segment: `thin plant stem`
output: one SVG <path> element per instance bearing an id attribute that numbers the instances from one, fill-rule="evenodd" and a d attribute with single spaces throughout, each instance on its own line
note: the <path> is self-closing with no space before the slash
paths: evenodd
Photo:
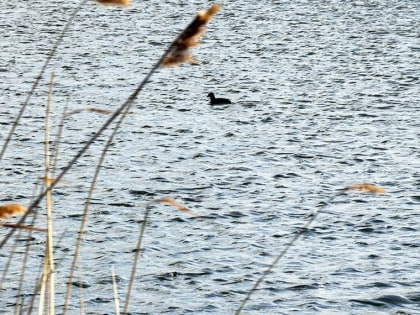
<path id="1" fill-rule="evenodd" d="M 113 265 L 111 270 L 112 276 L 113 287 L 114 297 L 115 311 L 116 315 L 120 315 L 120 308 L 118 294 L 117 284 L 116 280 L 115 269 Z"/>
<path id="2" fill-rule="evenodd" d="M 98 138 L 114 121 L 118 116 L 122 114 L 125 109 L 127 113 L 140 93 L 151 77 L 157 70 L 176 44 L 183 34 L 182 31 L 171 44 L 167 48 L 157 62 L 152 67 L 141 82 L 128 98 L 106 121 L 88 140 L 85 144 L 68 163 L 61 171 L 57 177 L 51 183 L 49 187 L 40 194 L 37 197 L 28 208 L 28 210 L 21 218 L 18 222 L 17 225 L 23 224 L 28 214 L 36 208 L 49 190 L 54 188 L 57 183 L 62 179 L 79 159 Z M 7 235 L 3 239 L 0 243 L 0 249 L 5 245 L 8 240 L 14 233 L 15 229 L 11 229 Z M 194 21 L 186 28 L 187 30 Z"/>
<path id="3" fill-rule="evenodd" d="M 44 301 L 45 297 L 45 292 L 49 293 L 48 299 L 46 299 L 46 306 L 48 314 L 54 315 L 54 273 L 53 250 L 53 241 L 52 208 L 52 190 L 48 189 L 50 184 L 49 184 L 50 156 L 49 138 L 50 128 L 50 118 L 51 110 L 52 92 L 54 81 L 54 75 L 52 72 L 50 81 L 48 97 L 46 109 L 45 124 L 44 155 L 45 153 L 45 174 L 47 191 L 46 198 L 47 220 L 47 234 L 44 263 L 44 269 L 41 286 L 40 297 L 40 301 L 38 311 L 39 315 L 43 314 Z"/>
<path id="4" fill-rule="evenodd" d="M 85 314 L 85 309 L 84 296 L 84 292 L 83 285 L 80 285 L 79 288 L 79 295 L 80 311 L 79 309 L 80 314 Z M 79 277 L 79 282 L 80 284 L 84 283 L 81 281 L 83 281 L 82 277 Z"/>
<path id="5" fill-rule="evenodd" d="M 3 288 L 3 283 L 5 283 L 6 277 L 8 273 L 10 265 L 16 252 L 16 245 L 17 247 L 16 240 L 15 242 L 12 246 L 11 250 L 9 253 L 8 258 L 6 264 L 2 266 L 3 270 L 2 276 L 0 280 L 0 292 Z"/>
<path id="6" fill-rule="evenodd" d="M 55 140 L 54 153 L 54 160 L 49 168 L 52 169 L 51 173 L 52 179 L 55 175 L 58 163 L 59 151 L 64 128 L 64 121 L 66 116 L 67 108 L 67 104 L 66 104 L 63 110 L 59 125 L 59 129 Z"/>
<path id="7" fill-rule="evenodd" d="M 117 117 L 122 114 L 124 110 L 129 110 L 139 94 L 151 77 L 160 66 L 161 63 L 169 52 L 172 46 L 170 45 L 159 60 L 151 69 L 135 90 L 128 98 L 105 122 L 91 137 L 61 171 L 45 190 L 38 195 L 28 208 L 28 210 L 20 219 L 17 223 L 18 226 L 23 223 L 28 215 L 40 204 L 41 200 L 45 197 L 49 190 L 53 189 L 56 185 L 69 171 L 79 159 L 108 127 L 112 124 Z M 7 235 L 3 239 L 0 243 L 0 249 L 2 248 L 17 229 L 11 229 Z"/>
<path id="8" fill-rule="evenodd" d="M 123 121 L 123 120 L 130 108 L 128 106 L 121 116 L 111 134 L 101 153 L 101 155 L 95 170 L 94 176 L 93 176 L 89 190 L 88 195 L 85 202 L 81 223 L 78 234 L 75 250 L 73 257 L 69 278 L 66 291 L 66 297 L 64 307 L 63 315 L 67 314 L 72 288 L 72 284 L 74 277 L 74 273 L 76 269 L 80 255 L 81 245 L 87 222 L 87 218 L 91 201 L 93 196 L 94 189 L 107 152 L 110 146 L 114 140 L 116 134 Z"/>
<path id="9" fill-rule="evenodd" d="M 33 231 L 34 230 L 29 230 L 28 233 L 28 237 L 26 243 L 23 259 L 19 283 L 18 292 L 16 298 L 16 302 L 15 315 L 20 314 L 23 306 L 23 297 L 22 290 L 24 282 L 25 277 L 25 273 L 27 269 L 28 260 L 29 256 L 29 252 L 31 247 L 31 243 L 30 243 Z M 32 216 L 32 220 L 31 225 L 33 226 L 35 223 L 36 219 L 36 215 L 35 214 Z"/>
<path id="10" fill-rule="evenodd" d="M 52 190 L 47 189 L 46 201 L 47 209 L 47 227 L 46 260 L 45 262 L 47 265 L 49 285 L 49 300 L 48 298 L 49 306 L 49 314 L 54 315 L 55 303 L 55 272 L 54 267 L 53 244 L 53 235 L 52 200 Z M 50 149 L 49 144 L 50 122 L 50 118 L 52 98 L 52 93 L 54 82 L 54 73 L 52 73 L 51 78 L 47 105 L 46 109 L 45 130 L 45 177 L 48 179 L 50 177 Z M 49 181 L 47 180 L 46 185 L 48 189 Z"/>
<path id="11" fill-rule="evenodd" d="M 36 282 L 32 296 L 28 307 L 27 308 L 27 315 L 32 314 L 32 310 L 34 309 L 35 301 L 38 293 L 41 287 L 42 279 L 43 275 L 41 270 L 38 271 L 39 276 Z M 40 264 L 40 266 L 43 266 L 43 264 Z"/>
<path id="12" fill-rule="evenodd" d="M 134 283 L 137 266 L 139 258 L 141 254 L 142 244 L 146 227 L 148 221 L 150 210 L 151 205 L 155 203 L 159 203 L 171 205 L 179 210 L 187 213 L 197 218 L 201 217 L 200 215 L 192 211 L 183 205 L 170 198 L 158 198 L 160 199 L 155 199 L 147 203 L 145 207 L 145 211 L 136 248 L 135 253 L 131 274 L 124 307 L 124 311 L 123 314 L 127 314 L 132 290 Z"/>
<path id="13" fill-rule="evenodd" d="M 357 184 L 348 186 L 342 189 L 337 193 L 333 194 L 326 203 L 320 204 L 311 217 L 303 227 L 296 233 L 292 239 L 277 256 L 267 269 L 263 271 L 262 275 L 258 279 L 241 303 L 238 309 L 236 310 L 235 315 L 239 315 L 245 305 L 249 300 L 251 296 L 257 289 L 266 276 L 271 272 L 274 267 L 280 260 L 308 229 L 318 216 L 325 208 L 327 206 L 334 201 L 336 197 L 344 194 L 350 190 L 355 190 L 363 192 L 373 193 L 378 194 L 386 193 L 385 189 L 379 186 L 366 183 L 364 184 Z"/>
<path id="14" fill-rule="evenodd" d="M 44 265 L 44 264 L 41 263 L 40 265 L 39 263 L 40 269 L 38 272 L 39 275 L 36 282 L 29 305 L 26 309 L 27 309 L 27 315 L 32 314 L 32 310 L 34 309 L 35 300 L 37 296 L 37 295 L 40 290 L 42 286 L 42 280 L 43 274 L 42 276 L 41 270 Z M 66 232 L 63 232 L 58 242 L 58 244 L 61 244 L 62 239 L 64 238 L 64 233 Z M 60 260 L 61 261 L 63 260 L 63 256 Z"/>
<path id="15" fill-rule="evenodd" d="M 0 161 L 1 161 L 21 119 L 23 114 L 26 109 L 35 90 L 38 86 L 51 60 L 55 54 L 57 50 L 65 35 L 77 14 L 83 6 L 88 0 L 82 0 L 70 16 L 62 31 L 58 37 L 54 45 L 48 54 L 46 59 L 29 92 L 21 107 L 21 108 L 13 123 L 10 131 L 0 152 Z"/>
<path id="16" fill-rule="evenodd" d="M 274 260 L 268 267 L 268 268 L 264 270 L 262 274 L 258 279 L 242 301 L 239 307 L 235 312 L 235 315 L 239 315 L 243 309 L 245 305 L 249 300 L 252 295 L 257 289 L 261 283 L 272 270 L 274 267 L 280 260 L 308 229 L 310 226 L 316 219 L 319 214 L 325 207 L 331 203 L 338 194 L 334 194 L 330 199 L 311 215 L 311 217 L 303 227 L 296 233 L 292 239 L 283 249 L 277 256 Z"/>
<path id="17" fill-rule="evenodd" d="M 137 265 L 141 251 L 142 243 L 149 215 L 151 205 L 152 205 L 153 201 L 146 204 L 145 211 L 143 218 L 143 221 L 140 230 L 140 232 L 137 244 L 135 251 L 135 254 L 131 272 L 130 279 L 128 287 L 125 301 L 123 314 L 126 315 L 128 311 L 128 307 L 130 302 L 131 294 L 134 283 L 135 276 L 137 267 Z"/>

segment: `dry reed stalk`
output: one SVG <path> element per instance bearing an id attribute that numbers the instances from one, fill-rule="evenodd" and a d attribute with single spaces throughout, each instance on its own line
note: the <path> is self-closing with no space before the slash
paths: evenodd
<path id="1" fill-rule="evenodd" d="M 45 292 L 48 292 L 47 307 L 47 313 L 53 315 L 54 315 L 55 305 L 55 277 L 53 251 L 53 236 L 52 199 L 52 190 L 50 187 L 51 183 L 47 180 L 46 181 L 47 192 L 46 195 L 47 221 L 47 235 L 45 252 L 44 267 L 40 293 L 39 314 L 42 314 L 44 305 L 43 301 L 45 297 Z M 50 167 L 50 150 L 49 143 L 50 123 L 50 119 L 52 99 L 52 93 L 54 82 L 54 73 L 52 73 L 50 83 L 46 109 L 45 126 L 45 138 L 44 142 L 45 158 L 45 179 L 49 179 Z"/>
<path id="2" fill-rule="evenodd" d="M 105 158 L 109 148 L 114 140 L 115 136 L 121 125 L 125 117 L 128 113 L 130 108 L 128 105 L 125 110 L 121 113 L 120 117 L 117 122 L 102 151 L 94 173 L 85 203 L 81 222 L 81 226 L 80 226 L 74 254 L 70 271 L 69 279 L 68 283 L 72 283 L 74 277 L 74 273 L 76 269 L 78 262 L 80 254 L 83 237 L 87 222 L 87 218 L 89 210 L 90 205 L 97 180 Z M 72 289 L 71 285 L 67 285 L 66 294 L 63 315 L 67 314 Z"/>
<path id="3" fill-rule="evenodd" d="M 5 280 L 8 274 L 9 268 L 12 264 L 13 258 L 16 253 L 17 241 L 16 239 L 15 241 L 9 252 L 7 261 L 6 263 L 2 265 L 2 276 L 0 280 L 0 292 L 2 291 L 3 287 L 3 283 L 5 283 Z M 9 224 L 0 222 L 0 226 L 6 226 Z M 23 232 L 19 231 L 19 235 Z"/>
<path id="4" fill-rule="evenodd" d="M 32 230 L 28 231 L 28 236 L 26 242 L 25 251 L 23 255 L 23 259 L 21 267 L 21 272 L 19 281 L 19 285 L 16 296 L 16 302 L 15 313 L 14 315 L 22 314 L 24 302 L 24 294 L 22 294 L 25 281 L 25 276 L 27 269 L 30 250 L 31 248 Z M 35 213 L 32 217 L 32 220 L 31 225 L 35 224 L 36 217 Z"/>
<path id="5" fill-rule="evenodd" d="M 8 135 L 0 152 L 0 161 L 1 161 L 12 138 L 18 125 L 34 93 L 40 82 L 40 81 L 52 58 L 55 54 L 59 46 L 63 39 L 65 34 L 79 11 L 88 0 L 82 0 L 76 8 L 71 14 L 64 27 L 50 51 L 47 55 L 46 59 L 30 90 L 25 100 L 24 101 L 18 114 L 12 125 L 12 127 Z"/>
<path id="6" fill-rule="evenodd" d="M 51 169 L 52 169 L 51 173 L 52 177 L 54 177 L 57 169 L 59 156 L 59 151 L 62 137 L 64 128 L 64 123 L 66 115 L 67 110 L 67 106 L 68 104 L 66 103 L 63 109 L 63 112 L 60 119 L 59 127 L 58 132 L 56 136 L 56 138 L 54 142 L 54 150 L 53 148 L 54 156 L 54 161 L 52 162 Z M 60 181 L 56 182 L 59 183 Z M 51 181 L 50 184 L 52 183 Z"/>
<path id="7" fill-rule="evenodd" d="M 86 111 L 93 112 L 93 113 L 106 114 L 111 114 L 114 112 L 111 110 L 103 109 L 91 107 L 86 107 L 88 108 L 83 108 L 74 110 L 66 114 L 66 116 L 70 116 L 76 114 Z"/>
<path id="8" fill-rule="evenodd" d="M 328 201 L 320 206 L 312 215 L 310 219 L 294 236 L 290 242 L 283 249 L 269 266 L 266 270 L 263 271 L 261 275 L 246 296 L 242 301 L 239 307 L 235 312 L 235 315 L 239 315 L 242 311 L 244 306 L 249 300 L 251 296 L 257 289 L 266 276 L 271 272 L 274 267 L 280 260 L 296 242 L 315 220 L 321 211 L 328 205 L 338 196 L 343 194 L 343 191 L 351 190 L 355 190 L 359 191 L 372 193 L 376 194 L 385 192 L 385 189 L 379 186 L 374 185 L 370 184 L 356 184 L 354 185 L 348 186 L 343 189 L 341 189 L 339 193 L 332 195 Z"/>
<path id="9" fill-rule="evenodd" d="M 161 66 L 168 66 L 166 67 L 176 66 L 182 63 L 198 63 L 197 59 L 191 55 L 190 48 L 195 47 L 199 45 L 198 41 L 202 34 L 205 30 L 205 26 L 216 13 L 220 10 L 221 6 L 216 4 L 214 4 L 207 10 L 199 12 L 194 20 L 190 24 L 177 38 L 171 45 L 169 53 L 163 61 Z"/>
<path id="10" fill-rule="evenodd" d="M 8 227 L 9 228 L 18 229 L 34 231 L 42 232 L 46 232 L 48 230 L 45 228 L 41 228 L 28 225 L 24 225 L 20 224 L 19 225 L 8 223 L 0 223 L 0 226 Z"/>
<path id="11" fill-rule="evenodd" d="M 19 204 L 11 203 L 12 204 L 8 204 L 0 205 L 0 219 L 6 219 L 12 216 L 18 215 L 19 214 L 23 214 L 27 212 L 27 208 Z"/>
<path id="12" fill-rule="evenodd" d="M 92 112 L 103 114 L 112 114 L 113 112 L 114 111 L 104 109 L 94 108 L 88 108 L 85 110 Z"/>
<path id="13" fill-rule="evenodd" d="M 128 98 L 105 122 L 91 137 L 62 170 L 60 174 L 58 174 L 55 181 L 50 184 L 50 190 L 54 187 L 59 180 L 61 180 L 79 159 L 108 127 L 113 123 L 116 118 L 123 114 L 123 112 L 127 113 L 140 93 L 151 77 L 163 63 L 167 56 L 169 56 L 177 42 L 178 38 L 167 48 L 160 58 L 149 71 L 134 91 Z M 29 212 L 36 208 L 47 193 L 47 189 L 39 194 L 28 208 L 28 212 Z M 3 239 L 0 243 L 0 249 L 8 241 L 15 231 L 11 230 Z M 17 224 L 20 225 L 25 221 L 28 213 L 25 213 Z M 221 7 L 217 5 L 213 5 L 210 10 L 211 13 L 217 7 L 217 11 Z M 85 3 L 86 0 L 84 0 L 80 6 Z M 74 19 L 73 15 L 70 19 Z M 75 15 L 78 12 L 74 12 Z"/>
<path id="14" fill-rule="evenodd" d="M 120 315 L 120 306 L 119 302 L 117 284 L 115 272 L 114 267 L 113 265 L 111 271 L 113 286 L 114 297 L 115 313 L 116 315 Z"/>
<path id="15" fill-rule="evenodd" d="M 183 205 L 170 198 L 158 198 L 160 199 L 155 199 L 147 203 L 145 207 L 145 211 L 136 248 L 132 268 L 130 279 L 127 291 L 123 314 L 128 314 L 128 308 L 130 301 L 132 289 L 134 285 L 134 281 L 138 262 L 141 251 L 142 243 L 146 226 L 148 219 L 151 206 L 156 203 L 160 203 L 167 204 L 173 206 L 179 210 L 191 214 L 196 217 L 200 217 L 200 216 Z"/>

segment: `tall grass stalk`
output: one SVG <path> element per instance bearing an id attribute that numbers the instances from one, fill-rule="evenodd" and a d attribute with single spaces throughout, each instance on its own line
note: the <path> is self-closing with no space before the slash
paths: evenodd
<path id="1" fill-rule="evenodd" d="M 118 117 L 125 111 L 127 112 L 131 107 L 144 87 L 152 76 L 168 57 L 174 58 L 173 56 L 179 54 L 184 56 L 186 48 L 191 47 L 186 44 L 192 45 L 197 43 L 195 41 L 191 41 L 191 37 L 196 39 L 198 31 L 202 32 L 203 25 L 208 22 L 211 17 L 218 10 L 219 6 L 214 5 L 207 11 L 212 11 L 202 19 L 203 13 L 199 14 L 169 46 L 158 60 L 152 67 L 141 82 L 128 98 L 125 102 L 123 102 L 120 106 L 91 137 L 62 170 L 51 184 L 41 193 L 35 199 L 28 208 L 28 210 L 20 219 L 17 223 L 17 225 L 21 225 L 26 219 L 30 212 L 36 208 L 49 191 L 54 188 L 57 183 L 62 179 L 79 159 L 90 147 L 98 138 L 114 121 Z M 0 250 L 13 234 L 16 229 L 12 229 L 3 239 L 0 243 Z M 182 58 L 179 62 L 185 62 Z"/>
<path id="2" fill-rule="evenodd" d="M 87 141 L 84 145 L 67 164 L 45 190 L 38 195 L 28 208 L 28 210 L 20 219 L 17 223 L 17 225 L 21 225 L 25 221 L 27 216 L 37 207 L 49 191 L 53 189 L 60 180 L 64 177 L 80 158 L 90 147 L 116 119 L 118 117 L 125 111 L 129 110 L 138 96 L 140 92 L 144 87 L 151 77 L 159 67 L 164 58 L 166 57 L 169 52 L 171 47 L 169 47 L 149 71 L 143 80 L 132 93 L 125 102 L 122 103 L 118 109 L 113 112 L 113 113 L 105 122 Z M 16 229 L 11 229 L 7 235 L 3 239 L 0 243 L 0 250 L 13 234 Z"/>
<path id="3" fill-rule="evenodd" d="M 53 209 L 52 191 L 49 187 L 49 181 L 46 182 L 47 192 L 46 198 L 47 220 L 47 236 L 46 261 L 47 271 L 49 282 L 49 314 L 54 315 L 55 303 L 55 277 L 53 245 L 53 224 L 52 207 Z M 52 94 L 54 82 L 54 74 L 52 74 L 51 77 L 48 99 L 46 110 L 45 129 L 45 177 L 48 178 L 50 177 L 50 148 L 49 144 L 50 140 L 49 136 L 50 130 L 50 119 L 52 99 Z"/>
<path id="4" fill-rule="evenodd" d="M 3 288 L 3 284 L 5 283 L 6 278 L 8 274 L 9 269 L 13 260 L 13 258 L 16 252 L 16 246 L 17 246 L 16 242 L 11 246 L 11 250 L 8 256 L 8 258 L 6 264 L 2 266 L 3 270 L 2 272 L 2 276 L 0 280 L 0 292 Z"/>
<path id="5" fill-rule="evenodd" d="M 58 164 L 59 156 L 59 152 L 61 140 L 63 135 L 64 129 L 65 124 L 64 123 L 67 111 L 67 104 L 63 107 L 63 112 L 61 116 L 60 122 L 58 126 L 59 127 L 58 132 L 56 138 L 54 142 L 54 147 L 53 151 L 55 152 L 54 157 L 54 159 L 51 165 L 50 170 L 53 170 L 50 172 L 53 179 L 55 176 Z"/>
<path id="6" fill-rule="evenodd" d="M 87 223 L 87 219 L 92 198 L 96 183 L 105 158 L 107 152 L 110 146 L 114 140 L 117 132 L 130 108 L 131 107 L 127 107 L 124 112 L 120 117 L 117 123 L 107 141 L 102 151 L 93 176 L 85 203 L 80 227 L 79 230 L 71 267 L 70 269 L 70 273 L 66 291 L 66 295 L 64 307 L 63 315 L 67 314 L 70 298 L 71 298 L 72 284 L 74 277 L 74 273 L 77 268 L 78 263 L 81 249 L 81 246 Z"/>
<path id="7" fill-rule="evenodd" d="M 47 313 L 53 315 L 55 306 L 54 299 L 55 295 L 54 284 L 55 280 L 54 273 L 53 244 L 53 231 L 52 208 L 52 190 L 49 188 L 50 184 L 48 179 L 50 178 L 50 149 L 49 144 L 50 122 L 52 92 L 54 80 L 54 74 L 52 74 L 50 81 L 45 120 L 45 139 L 44 143 L 45 155 L 45 177 L 46 179 L 45 184 L 47 188 L 46 199 L 47 221 L 47 235 L 44 261 L 40 295 L 40 301 L 38 311 L 39 315 L 43 314 L 44 301 L 46 292 L 48 292 L 47 305 Z"/>
<path id="8" fill-rule="evenodd" d="M 115 269 L 113 265 L 112 268 L 111 273 L 113 285 L 114 298 L 115 312 L 116 315 L 120 315 L 120 309 L 118 293 L 117 282 L 116 280 Z"/>
<path id="9" fill-rule="evenodd" d="M 32 312 L 35 297 L 40 290 L 38 313 L 42 315 L 48 281 L 49 285 L 48 290 L 49 294 L 47 310 L 50 314 L 54 313 L 54 303 L 55 289 L 53 247 L 52 197 L 52 190 L 71 169 L 97 139 L 120 117 L 109 140 L 104 148 L 93 179 L 85 207 L 85 213 L 87 218 L 88 209 L 99 171 L 106 153 L 113 140 L 116 133 L 139 94 L 159 67 L 173 65 L 184 62 L 192 62 L 193 58 L 190 54 L 189 48 L 196 45 L 199 36 L 204 30 L 205 25 L 220 7 L 214 4 L 209 10 L 200 12 L 197 16 L 175 39 L 168 47 L 131 94 L 110 116 L 103 124 L 88 140 L 60 172 L 55 179 L 51 180 L 50 173 L 49 123 L 50 103 L 47 107 L 47 113 L 45 131 L 45 187 L 31 203 L 27 210 L 17 222 L 15 227 L 24 227 L 24 223 L 28 216 L 34 212 L 44 198 L 46 198 L 47 216 L 47 240 L 46 253 L 40 279 L 35 288 L 30 307 L 30 312 Z M 0 161 L 3 156 L 15 130 L 28 104 L 46 69 L 70 25 L 80 9 L 88 0 L 83 0 L 70 17 L 63 30 L 49 54 L 26 99 L 13 125 L 0 154 Z M 80 247 L 83 233 L 86 223 L 85 217 L 79 234 L 72 272 L 76 269 L 77 262 L 80 255 Z M 135 269 L 137 265 L 138 255 L 136 255 L 130 284 L 124 309 L 127 310 L 134 281 Z M 145 213 L 145 219 L 139 239 L 138 246 L 140 252 L 141 244 L 149 211 L 149 205 Z M 0 243 L 0 250 L 4 246 L 17 229 L 15 228 L 9 231 Z M 186 212 L 188 209 L 174 202 L 169 203 Z M 65 313 L 67 312 L 68 302 L 66 302 Z M 169 199 L 159 201 L 167 203 Z M 81 306 L 84 310 L 83 300 Z M 70 286 L 73 281 L 69 281 Z"/>
<path id="10" fill-rule="evenodd" d="M 26 241 L 25 250 L 23 254 L 23 260 L 21 266 L 21 271 L 20 275 L 18 291 L 16 296 L 16 300 L 15 315 L 20 314 L 21 312 L 22 307 L 24 303 L 23 296 L 24 296 L 23 291 L 23 286 L 25 282 L 25 276 L 27 268 L 28 260 L 31 247 L 31 242 L 33 230 L 29 230 L 28 235 Z M 36 218 L 36 214 L 32 215 L 32 222 L 29 224 L 34 226 Z"/>
<path id="11" fill-rule="evenodd" d="M 80 10 L 83 6 L 88 0 L 82 0 L 72 13 L 66 23 L 62 31 L 59 35 L 56 41 L 48 54 L 46 59 L 40 71 L 31 87 L 29 92 L 21 107 L 19 112 L 14 121 L 7 137 L 4 143 L 0 152 L 0 161 L 1 161 L 20 121 L 31 99 L 33 94 L 38 86 L 51 60 L 55 54 L 58 48 L 70 26 Z"/>
<path id="12" fill-rule="evenodd" d="M 252 295 L 257 289 L 261 283 L 277 264 L 285 255 L 290 249 L 308 229 L 322 211 L 330 204 L 334 201 L 336 197 L 342 195 L 347 191 L 351 190 L 355 190 L 372 193 L 385 193 L 385 191 L 382 187 L 374 185 L 368 184 L 358 184 L 354 185 L 348 186 L 342 189 L 337 193 L 332 195 L 326 203 L 322 203 L 311 215 L 311 217 L 301 229 L 296 233 L 292 239 L 283 249 L 277 256 L 271 264 L 263 271 L 261 276 L 258 279 L 253 286 L 248 292 L 246 296 L 242 301 L 239 307 L 235 312 L 235 315 L 239 315 L 242 311 L 244 306 L 248 302 Z"/>
<path id="13" fill-rule="evenodd" d="M 67 314 L 72 289 L 71 287 L 74 277 L 74 273 L 77 266 L 81 248 L 81 244 L 87 221 L 87 216 L 95 185 L 106 154 L 110 146 L 114 140 L 116 134 L 125 118 L 129 112 L 133 103 L 150 78 L 159 67 L 167 61 L 170 55 L 176 62 L 185 62 L 186 60 L 179 60 L 174 57 L 179 50 L 180 42 L 183 52 L 191 46 L 196 44 L 197 33 L 203 31 L 203 27 L 208 21 L 212 15 L 216 13 L 219 8 L 218 6 L 213 6 L 207 11 L 208 15 L 201 13 L 185 28 L 164 52 L 160 58 L 151 69 L 137 88 L 111 117 L 103 127 L 110 125 L 120 114 L 120 119 L 118 120 L 114 129 L 103 149 L 92 180 L 87 199 L 86 200 L 76 246 L 66 292 L 64 311 L 63 315 Z M 124 308 L 124 313 L 126 313 L 131 294 L 133 279 L 131 279 Z M 136 256 L 133 265 L 135 269 L 137 265 L 138 256 Z M 191 40 L 191 37 L 194 37 L 194 42 L 185 42 Z M 138 246 L 141 246 L 141 237 Z M 58 181 L 61 177 L 60 175 L 57 179 Z M 148 212 L 148 207 L 145 211 Z M 132 272 L 132 277 L 135 275 Z M 104 127 L 102 131 L 106 129 Z"/>
<path id="14" fill-rule="evenodd" d="M 141 254 L 142 244 L 146 227 L 148 221 L 151 205 L 158 203 L 162 203 L 170 205 L 175 207 L 181 211 L 186 212 L 195 217 L 200 217 L 200 215 L 192 211 L 186 207 L 173 200 L 169 198 L 162 198 L 156 199 L 151 201 L 146 204 L 142 223 L 137 243 L 129 282 L 125 301 L 123 314 L 125 315 L 128 314 L 128 309 L 131 297 L 131 295 L 134 284 L 137 267 L 138 261 Z"/>
<path id="15" fill-rule="evenodd" d="M 141 252 L 142 243 L 146 226 L 148 220 L 150 209 L 151 206 L 153 202 L 146 203 L 145 212 L 143 217 L 143 221 L 141 226 L 134 257 L 132 267 L 130 278 L 126 295 L 124 306 L 123 315 L 127 314 L 130 301 L 136 273 L 138 261 L 140 256 Z"/>

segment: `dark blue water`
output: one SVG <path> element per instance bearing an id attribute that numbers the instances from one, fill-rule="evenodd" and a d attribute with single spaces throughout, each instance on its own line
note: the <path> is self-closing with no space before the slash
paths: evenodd
<path id="1" fill-rule="evenodd" d="M 154 205 L 147 228 L 130 308 L 132 314 L 233 314 L 255 282 L 321 204 L 327 202 L 338 190 L 352 184 L 368 182 L 384 187 L 389 193 L 381 195 L 351 193 L 335 198 L 263 281 L 244 308 L 243 314 L 420 314 L 419 148 L 420 6 L 418 1 L 238 1 L 226 4 L 210 23 L 200 46 L 193 51 L 200 64 L 159 70 L 140 94 L 108 153 L 95 190 L 76 278 L 86 286 L 81 294 L 74 286 L 70 314 L 80 314 L 79 296 L 83 295 L 85 314 L 115 314 L 110 268 L 115 267 L 120 298 L 123 303 L 145 205 L 154 198 L 171 197 L 206 218 L 197 219 L 166 205 Z M 52 139 L 57 132 L 63 110 L 73 111 L 85 108 L 115 109 L 127 98 L 176 35 L 189 23 L 197 11 L 209 7 L 208 1 L 136 1 L 130 9 L 105 8 L 90 2 L 81 10 L 49 66 L 1 163 L 1 201 L 29 204 L 39 186 L 39 176 L 43 176 L 45 109 L 51 72 L 55 74 L 52 108 Z M 0 119 L 2 144 L 47 54 L 76 4 L 57 1 L 1 2 L 0 7 Z M 81 216 L 93 173 L 109 131 L 88 151 L 54 192 L 57 312 L 60 313 Z M 102 125 L 109 115 L 83 111 L 67 117 L 58 153 L 58 168 L 64 167 L 86 140 Z M 14 310 L 22 256 L 17 253 L 1 288 L 0 313 L 9 314 Z M 33 290 L 45 244 L 45 235 L 34 233 L 24 288 L 28 300 Z M 26 235 L 15 236 L 0 252 L 0 262 L 4 266 L 16 238 L 18 253 L 23 253 Z M 209 107 L 206 95 L 211 91 L 234 102 L 231 106 Z M 40 207 L 37 226 L 45 226 L 45 210 Z M 9 230 L 0 229 L 1 237 Z"/>

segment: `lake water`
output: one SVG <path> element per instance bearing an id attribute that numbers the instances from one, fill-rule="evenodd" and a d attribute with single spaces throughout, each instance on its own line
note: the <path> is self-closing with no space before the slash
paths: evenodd
<path id="1" fill-rule="evenodd" d="M 420 162 L 419 149 L 420 5 L 418 1 L 238 1 L 229 3 L 211 20 L 199 47 L 193 51 L 200 64 L 158 70 L 140 94 L 108 153 L 95 190 L 76 279 L 85 285 L 82 294 L 74 286 L 70 314 L 80 314 L 79 295 L 83 295 L 85 314 L 115 314 L 111 270 L 114 266 L 123 303 L 146 202 L 155 198 L 170 197 L 205 217 L 197 219 L 164 204 L 152 207 L 130 306 L 131 314 L 232 314 L 267 267 L 311 217 L 312 213 L 339 190 L 352 184 L 369 182 L 384 187 L 388 193 L 375 195 L 356 192 L 338 196 L 322 210 L 316 220 L 272 270 L 245 306 L 242 314 L 420 314 Z M 169 44 L 200 10 L 209 8 L 209 1 L 136 1 L 130 9 L 106 8 L 89 1 L 80 11 L 42 79 L 1 163 L 1 203 L 16 202 L 28 205 L 39 187 L 39 176 L 43 176 L 45 111 L 51 72 L 56 75 L 52 101 L 52 140 L 57 133 L 64 107 L 71 111 L 87 108 L 114 110 L 129 96 Z M 2 144 L 47 55 L 77 3 L 58 1 L 1 1 L 0 6 L 0 119 Z M 94 169 L 109 132 L 89 149 L 54 192 L 54 214 L 57 314 L 62 311 L 65 289 L 83 208 Z M 63 167 L 109 116 L 85 111 L 67 117 L 59 148 L 58 167 Z M 15 302 L 26 233 L 12 238 L 0 252 L 0 265 L 5 265 L 16 239 L 17 250 L 0 292 L 0 314 L 12 314 Z M 33 290 L 45 244 L 45 234 L 34 232 L 24 287 L 27 304 Z M 231 106 L 209 107 L 207 95 L 211 91 L 234 102 Z M 45 210 L 40 207 L 36 226 L 45 226 Z M 9 231 L 2 227 L 0 237 Z"/>

